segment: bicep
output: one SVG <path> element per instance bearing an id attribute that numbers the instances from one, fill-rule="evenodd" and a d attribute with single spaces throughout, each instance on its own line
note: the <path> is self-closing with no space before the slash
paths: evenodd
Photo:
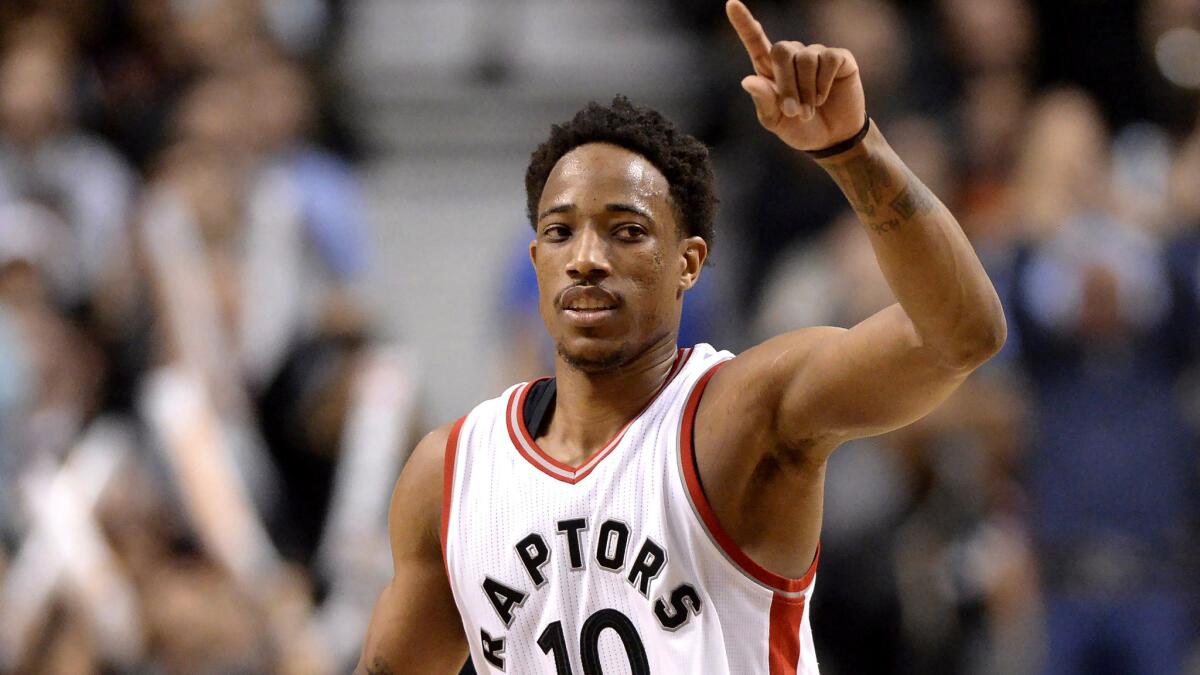
<path id="1" fill-rule="evenodd" d="M 781 445 L 796 447 L 816 445 L 830 450 L 848 439 L 879 434 L 910 424 L 933 410 L 958 387 L 971 371 L 945 364 L 937 351 L 923 344 L 903 308 L 894 303 L 850 329 L 824 327 L 805 329 L 780 336 L 751 349 L 738 359 L 752 357 L 750 364 L 762 372 L 759 379 L 773 389 L 773 429 Z"/>
<path id="2" fill-rule="evenodd" d="M 441 673 L 453 675 L 459 672 L 467 658 L 467 646 L 462 633 L 462 628 L 444 572 L 439 566 L 420 564 L 397 564 L 395 578 L 382 592 L 373 613 L 358 672 L 395 674 L 410 673 Z"/>
<path id="3" fill-rule="evenodd" d="M 417 447 L 397 482 L 389 514 L 394 570 L 393 580 L 382 592 L 373 611 L 358 673 L 457 673 L 467 658 L 467 647 L 444 565 L 437 533 L 440 520 L 443 452 L 447 435 L 444 428 L 427 436 Z"/>

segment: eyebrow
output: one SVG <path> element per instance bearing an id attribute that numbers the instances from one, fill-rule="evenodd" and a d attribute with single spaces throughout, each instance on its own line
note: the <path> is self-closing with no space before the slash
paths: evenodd
<path id="1" fill-rule="evenodd" d="M 641 209 L 632 205 L 621 203 L 611 203 L 605 205 L 605 212 L 623 212 L 632 213 L 654 222 L 652 217 L 648 213 Z"/>
<path id="2" fill-rule="evenodd" d="M 653 222 L 655 221 L 645 210 L 629 204 L 621 203 L 610 203 L 605 205 L 604 211 L 611 213 L 632 213 Z M 547 209 L 538 216 L 539 220 L 549 215 L 572 212 L 577 209 L 574 204 L 560 204 Z"/>
<path id="3" fill-rule="evenodd" d="M 576 207 L 572 204 L 561 204 L 550 208 L 541 213 L 538 217 L 539 220 L 549 215 L 574 211 Z"/>

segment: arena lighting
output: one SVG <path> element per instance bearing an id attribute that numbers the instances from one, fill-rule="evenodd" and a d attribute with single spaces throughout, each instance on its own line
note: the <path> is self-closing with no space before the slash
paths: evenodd
<path id="1" fill-rule="evenodd" d="M 1155 45 L 1155 54 L 1157 65 L 1164 76 L 1172 83 L 1181 87 L 1193 89 L 1200 88 L 1200 31 L 1190 27 L 1177 27 L 1166 32 L 1160 36 Z"/>

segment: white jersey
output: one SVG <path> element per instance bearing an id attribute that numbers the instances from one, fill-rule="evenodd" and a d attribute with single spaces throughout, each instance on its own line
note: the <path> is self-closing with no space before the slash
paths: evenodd
<path id="1" fill-rule="evenodd" d="M 652 401 L 595 456 L 576 468 L 557 461 L 538 448 L 523 420 L 523 405 L 532 383 L 523 383 L 482 404 L 455 424 L 447 445 L 442 530 L 445 564 L 476 669 L 481 673 L 588 675 L 704 673 L 817 674 L 809 621 L 809 607 L 817 561 L 800 580 L 781 577 L 762 568 L 741 551 L 718 522 L 703 493 L 695 467 L 691 435 L 700 396 L 712 373 L 733 354 L 703 344 L 679 351 L 671 375 Z"/>

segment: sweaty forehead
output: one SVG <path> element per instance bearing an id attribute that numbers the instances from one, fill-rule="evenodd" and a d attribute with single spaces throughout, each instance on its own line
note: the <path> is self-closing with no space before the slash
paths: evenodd
<path id="1" fill-rule="evenodd" d="M 625 148 L 607 143 L 589 143 L 575 148 L 561 157 L 549 175 L 539 202 L 539 212 L 561 205 L 571 204 L 582 210 L 601 208 L 606 204 L 625 203 L 650 211 L 656 218 L 670 210 L 668 181 L 650 161 L 638 154 Z"/>

